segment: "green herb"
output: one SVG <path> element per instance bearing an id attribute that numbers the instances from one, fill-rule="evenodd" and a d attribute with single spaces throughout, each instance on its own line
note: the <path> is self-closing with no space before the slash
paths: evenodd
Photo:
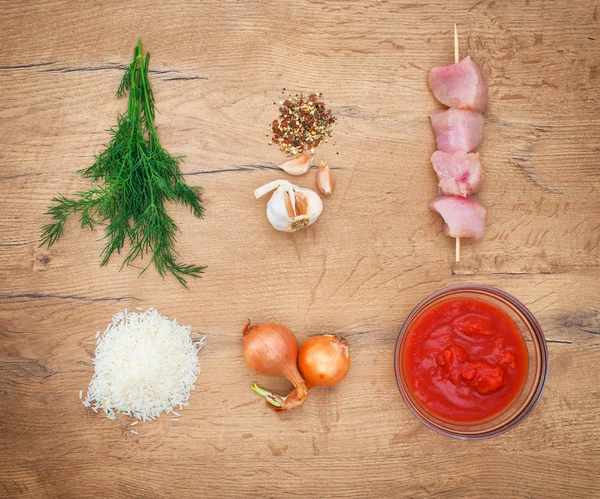
<path id="1" fill-rule="evenodd" d="M 88 191 L 76 193 L 75 198 L 68 198 L 60 194 L 55 198 L 47 213 L 54 220 L 43 227 L 40 246 L 46 244 L 50 247 L 62 236 L 65 223 L 71 214 L 79 213 L 82 227 L 92 229 L 98 225 L 105 225 L 107 243 L 102 253 L 102 266 L 106 265 L 114 252 L 120 253 L 127 239 L 131 246 L 121 267 L 131 264 L 136 258 L 151 254 L 151 261 L 141 270 L 142 274 L 153 262 L 161 277 L 170 272 L 185 286 L 187 276 L 199 277 L 205 267 L 183 264 L 176 261 L 178 255 L 174 247 L 179 230 L 174 220 L 166 213 L 165 202 L 180 203 L 190 207 L 194 217 L 202 218 L 204 210 L 199 196 L 201 188 L 187 186 L 178 167 L 182 157 L 173 157 L 160 145 L 155 128 L 155 103 L 148 76 L 150 53 L 143 57 L 141 39 L 134 50 L 134 59 L 125 73 L 116 94 L 118 98 L 129 92 L 127 115 L 118 116 L 118 125 L 111 129 L 112 139 L 106 149 L 96 157 L 93 165 L 77 173 L 92 180 L 92 187 Z"/>

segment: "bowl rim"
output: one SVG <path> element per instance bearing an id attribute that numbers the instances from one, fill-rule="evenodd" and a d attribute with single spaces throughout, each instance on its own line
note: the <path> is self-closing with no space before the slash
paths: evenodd
<path id="1" fill-rule="evenodd" d="M 546 384 L 549 366 L 547 344 L 543 331 L 535 317 L 525 305 L 513 296 L 497 287 L 479 284 L 460 284 L 443 288 L 429 295 L 418 303 L 411 311 L 404 321 L 397 338 L 394 350 L 394 367 L 397 386 L 406 405 L 416 418 L 429 428 L 443 435 L 462 440 L 480 440 L 495 437 L 512 429 L 522 422 L 533 410 L 537 406 Z M 405 390 L 400 377 L 401 364 L 399 355 L 403 336 L 407 333 L 407 326 L 419 311 L 430 302 L 444 296 L 461 291 L 466 292 L 480 292 L 493 295 L 507 301 L 521 312 L 529 323 L 535 339 L 540 349 L 540 358 L 541 364 L 540 375 L 532 395 L 523 409 L 509 421 L 498 428 L 477 433 L 465 433 L 443 427 L 425 418 L 415 407 Z"/>

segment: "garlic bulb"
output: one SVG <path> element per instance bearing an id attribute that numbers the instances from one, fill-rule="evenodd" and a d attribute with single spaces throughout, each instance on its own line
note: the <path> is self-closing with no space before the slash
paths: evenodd
<path id="1" fill-rule="evenodd" d="M 259 198 L 268 193 L 275 190 L 267 205 L 267 218 L 274 228 L 280 231 L 287 232 L 293 232 L 313 224 L 322 212 L 323 206 L 321 199 L 316 193 L 308 189 L 301 188 L 285 180 L 276 180 L 265 185 L 254 191 L 255 198 Z"/>
<path id="2" fill-rule="evenodd" d="M 305 153 L 291 159 L 290 159 L 277 166 L 290 175 L 302 175 L 309 171 L 312 165 L 313 158 L 309 154 Z"/>
<path id="3" fill-rule="evenodd" d="M 332 194 L 335 182 L 332 172 L 330 168 L 327 163 L 321 162 L 316 178 L 316 184 L 319 191 L 324 194 L 328 195 Z"/>

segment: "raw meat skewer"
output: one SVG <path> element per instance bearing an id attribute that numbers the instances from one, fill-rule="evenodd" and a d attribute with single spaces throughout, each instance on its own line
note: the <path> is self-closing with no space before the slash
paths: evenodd
<path id="1" fill-rule="evenodd" d="M 460 262 L 460 239 L 464 237 L 481 238 L 485 227 L 486 211 L 484 206 L 472 195 L 479 190 L 483 178 L 483 174 L 478 153 L 474 152 L 482 139 L 484 120 L 482 113 L 486 111 L 488 100 L 488 88 L 480 68 L 468 56 L 460 63 L 457 28 L 455 23 L 454 28 L 454 42 L 455 62 L 449 65 L 432 68 L 428 80 L 430 89 L 438 101 L 447 106 L 449 109 L 432 111 L 429 115 L 436 136 L 437 150 L 431 157 L 431 163 L 438 177 L 440 191 L 440 197 L 430 203 L 430 210 L 438 213 L 444 220 L 444 235 L 455 238 L 455 261 Z"/>

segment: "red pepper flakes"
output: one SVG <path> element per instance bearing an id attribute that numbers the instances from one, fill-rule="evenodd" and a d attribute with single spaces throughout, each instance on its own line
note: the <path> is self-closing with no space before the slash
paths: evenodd
<path id="1" fill-rule="evenodd" d="M 280 117 L 272 122 L 271 129 L 273 136 L 269 144 L 276 144 L 287 156 L 299 154 L 307 150 L 311 152 L 324 140 L 331 135 L 331 127 L 337 121 L 330 110 L 326 109 L 324 102 L 319 100 L 322 94 L 311 93 L 291 96 L 279 105 Z"/>

